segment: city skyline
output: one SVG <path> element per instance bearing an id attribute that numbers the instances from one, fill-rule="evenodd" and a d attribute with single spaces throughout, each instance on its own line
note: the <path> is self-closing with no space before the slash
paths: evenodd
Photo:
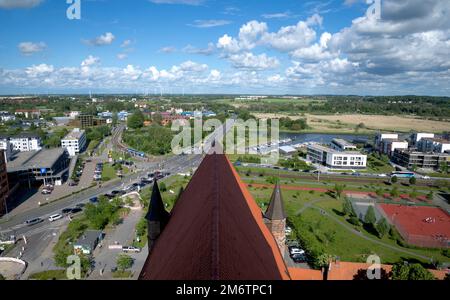
<path id="1" fill-rule="evenodd" d="M 122 93 L 137 93 L 210 94 L 327 94 L 400 95 L 407 94 L 449 96 L 449 71 L 450 25 L 446 20 L 450 5 L 442 1 L 381 1 L 381 19 L 366 15 L 370 5 L 358 0 L 302 1 L 245 1 L 167 0 L 133 1 L 132 5 L 116 0 L 103 1 L 81 0 L 81 20 L 69 20 L 65 14 L 69 5 L 62 1 L 21 0 L 17 1 L 0 0 L 0 22 L 2 30 L 0 70 L 0 94 L 37 94 Z"/>

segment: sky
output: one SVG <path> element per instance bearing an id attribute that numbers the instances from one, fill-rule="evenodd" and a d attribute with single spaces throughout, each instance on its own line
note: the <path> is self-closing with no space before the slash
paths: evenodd
<path id="1" fill-rule="evenodd" d="M 450 96 L 450 0 L 360 0 L 227 0 L 0 0 L 0 94 L 65 93 L 166 93 L 207 94 L 213 93 L 252 94 L 288 94 L 425 95 Z M 66 12 L 73 1 L 80 1 L 80 19 L 69 19 Z"/>

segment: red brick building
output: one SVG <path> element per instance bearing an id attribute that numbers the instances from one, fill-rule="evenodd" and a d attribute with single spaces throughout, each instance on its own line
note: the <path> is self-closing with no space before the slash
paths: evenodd
<path id="1" fill-rule="evenodd" d="M 291 279 L 276 240 L 266 224 L 262 212 L 225 155 L 212 154 L 207 155 L 184 191 L 170 214 L 165 209 L 156 183 L 155 184 L 149 211 L 147 215 L 149 236 L 149 255 L 139 278 L 145 280 L 287 280 Z M 281 205 L 277 202 L 269 207 L 266 216 L 272 218 L 271 222 L 276 222 L 271 226 L 280 229 L 280 217 L 284 217 L 284 209 L 280 212 Z M 277 191 L 272 198 L 281 201 Z"/>

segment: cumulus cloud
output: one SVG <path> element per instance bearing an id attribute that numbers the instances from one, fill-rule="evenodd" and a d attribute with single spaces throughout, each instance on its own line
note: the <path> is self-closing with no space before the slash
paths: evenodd
<path id="1" fill-rule="evenodd" d="M 234 54 L 229 56 L 228 58 L 232 63 L 234 67 L 239 68 L 257 70 L 265 70 L 277 68 L 280 64 L 277 58 L 273 57 L 269 57 L 265 54 L 255 55 L 249 52 L 244 52 L 246 53 Z"/>
<path id="2" fill-rule="evenodd" d="M 33 54 L 37 52 L 40 52 L 46 49 L 47 45 L 43 42 L 36 43 L 30 42 L 23 42 L 18 45 L 18 47 L 19 51 L 24 55 L 28 56 Z"/>
<path id="3" fill-rule="evenodd" d="M 86 43 L 93 46 L 102 46 L 109 45 L 113 43 L 115 39 L 115 36 L 110 32 L 108 32 L 95 38 L 90 40 L 85 40 Z"/>
<path id="4" fill-rule="evenodd" d="M 35 7 L 39 5 L 44 1 L 42 0 L 0 0 L 0 8 L 6 9 L 25 8 L 30 8 Z"/>

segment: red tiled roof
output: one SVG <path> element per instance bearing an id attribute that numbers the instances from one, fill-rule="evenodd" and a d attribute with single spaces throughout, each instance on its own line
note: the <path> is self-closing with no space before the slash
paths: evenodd
<path id="1" fill-rule="evenodd" d="M 183 193 L 172 213 L 171 219 L 159 238 L 147 260 L 141 273 L 140 279 L 149 280 L 159 279 L 176 280 L 272 280 L 290 279 L 289 274 L 275 240 L 263 221 L 262 212 L 225 155 L 214 154 L 207 155 Z"/>
<path id="2" fill-rule="evenodd" d="M 299 268 L 288 268 L 289 272 L 292 279 L 293 280 L 324 280 L 324 277 L 322 271 L 320 270 L 305 269 Z"/>
<path id="3" fill-rule="evenodd" d="M 359 270 L 366 270 L 372 265 L 365 263 L 343 262 L 334 262 L 330 264 L 330 268 L 328 272 L 327 280 L 354 280 L 354 276 L 358 273 Z M 388 273 L 390 273 L 392 269 L 392 265 L 381 265 L 381 269 L 384 269 Z"/>

